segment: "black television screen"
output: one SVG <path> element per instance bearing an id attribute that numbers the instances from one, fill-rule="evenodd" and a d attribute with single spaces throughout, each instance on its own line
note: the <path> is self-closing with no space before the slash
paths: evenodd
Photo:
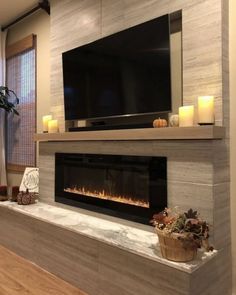
<path id="1" fill-rule="evenodd" d="M 96 41 L 63 53 L 63 72 L 64 94 L 65 120 L 71 120 L 90 119 L 144 114 L 162 112 L 167 112 L 171 110 L 171 88 L 170 65 L 170 49 L 169 16 L 165 15 L 156 19 L 138 25 Z"/>

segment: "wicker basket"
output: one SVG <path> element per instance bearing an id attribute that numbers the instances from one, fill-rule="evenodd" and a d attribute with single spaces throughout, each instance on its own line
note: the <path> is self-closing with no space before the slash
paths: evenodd
<path id="1" fill-rule="evenodd" d="M 172 261 L 181 262 L 185 262 L 193 260 L 196 257 L 197 253 L 197 247 L 195 244 L 188 241 L 188 247 L 184 244 L 182 240 L 178 239 L 181 237 L 184 237 L 180 234 L 176 233 L 168 234 L 162 232 L 164 231 L 156 229 L 158 235 L 161 252 L 162 256 L 167 259 Z"/>

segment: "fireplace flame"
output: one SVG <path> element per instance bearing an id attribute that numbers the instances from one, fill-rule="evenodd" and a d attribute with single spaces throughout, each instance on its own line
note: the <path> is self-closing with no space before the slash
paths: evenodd
<path id="1" fill-rule="evenodd" d="M 105 190 L 99 191 L 93 190 L 95 191 L 86 190 L 84 187 L 80 188 L 75 187 L 73 188 L 65 188 L 64 191 L 67 192 L 81 195 L 90 197 L 108 200 L 136 206 L 147 208 L 149 208 L 149 202 L 142 200 L 138 200 L 131 197 L 124 196 L 120 195 L 112 195 L 108 193 L 105 192 Z"/>

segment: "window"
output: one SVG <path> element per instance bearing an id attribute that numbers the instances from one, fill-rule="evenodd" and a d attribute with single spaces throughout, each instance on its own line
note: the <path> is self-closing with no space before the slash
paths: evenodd
<path id="1" fill-rule="evenodd" d="M 7 164 L 8 170 L 12 170 L 23 171 L 26 166 L 35 166 L 36 152 L 36 146 L 33 140 L 33 134 L 35 133 L 36 125 L 36 88 L 35 75 L 36 71 L 35 60 L 35 36 L 32 35 L 7 48 L 6 74 L 7 80 L 6 85 L 16 93 L 20 100 L 17 110 L 20 115 L 18 116 L 11 114 L 8 116 L 7 123 Z"/>

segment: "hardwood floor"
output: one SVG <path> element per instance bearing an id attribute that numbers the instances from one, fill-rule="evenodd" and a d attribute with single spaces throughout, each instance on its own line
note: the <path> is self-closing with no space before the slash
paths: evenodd
<path id="1" fill-rule="evenodd" d="M 75 287 L 47 272 L 35 265 L 20 257 L 12 252 L 1 246 L 0 247 L 0 295 L 56 295 L 87 295 Z"/>

